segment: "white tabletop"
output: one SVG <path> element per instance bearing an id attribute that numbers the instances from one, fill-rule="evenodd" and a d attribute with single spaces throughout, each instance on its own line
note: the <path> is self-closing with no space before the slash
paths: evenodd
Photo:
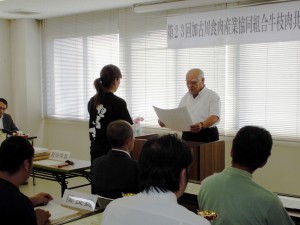
<path id="1" fill-rule="evenodd" d="M 71 222 L 65 224 L 72 225 L 101 225 L 102 215 L 102 213 L 98 213 L 96 214 L 87 217 Z"/>

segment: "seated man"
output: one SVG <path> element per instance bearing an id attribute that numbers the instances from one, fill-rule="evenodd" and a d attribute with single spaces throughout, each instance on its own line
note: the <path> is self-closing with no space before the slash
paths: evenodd
<path id="1" fill-rule="evenodd" d="M 272 143 L 272 138 L 270 133 L 266 130 L 262 128 L 253 126 L 246 126 L 240 129 L 233 141 L 231 152 L 232 162 L 232 167 L 223 169 L 223 172 L 212 175 L 208 177 L 202 182 L 198 196 L 199 210 L 212 210 L 216 212 L 218 216 L 213 225 L 229 224 L 240 225 L 290 225 L 294 224 L 286 211 L 277 195 L 269 191 L 257 184 L 252 180 L 252 175 L 255 170 L 263 167 L 266 163 L 271 153 Z"/>
<path id="2" fill-rule="evenodd" d="M 40 193 L 33 197 L 29 198 L 22 194 L 19 190 L 19 186 L 27 180 L 32 170 L 32 163 L 34 152 L 32 145 L 25 139 L 17 136 L 14 136 L 7 139 L 1 144 L 0 151 L 0 218 L 1 224 L 10 224 L 43 225 L 47 223 L 50 216 L 49 212 L 40 209 L 34 210 L 34 206 L 42 204 L 46 204 L 53 198 L 48 194 L 44 193 Z"/>
<path id="3" fill-rule="evenodd" d="M 130 153 L 133 148 L 135 139 L 134 139 L 132 126 L 127 122 L 123 120 L 117 120 L 112 122 L 108 125 L 107 132 L 107 138 L 113 148 L 105 155 L 94 160 L 92 164 L 92 181 L 93 189 L 96 194 L 109 198 L 117 198 L 122 197 L 122 193 L 139 193 L 138 184 L 138 164 L 135 160 L 131 159 Z"/>
<path id="4" fill-rule="evenodd" d="M 139 184 L 141 192 L 135 196 L 120 198 L 111 202 L 106 208 L 103 214 L 101 225 L 155 225 L 171 224 L 174 225 L 210 225 L 209 221 L 195 214 L 177 203 L 177 199 L 183 194 L 188 182 L 188 169 L 192 162 L 192 154 L 190 149 L 174 135 L 166 135 L 164 136 L 147 140 L 144 145 L 139 160 Z"/>
<path id="5" fill-rule="evenodd" d="M 7 101 L 3 98 L 0 98 L 0 129 L 4 129 L 8 131 L 14 132 L 19 130 L 14 123 L 10 115 L 5 113 L 4 113 L 8 106 L 8 105 Z"/>

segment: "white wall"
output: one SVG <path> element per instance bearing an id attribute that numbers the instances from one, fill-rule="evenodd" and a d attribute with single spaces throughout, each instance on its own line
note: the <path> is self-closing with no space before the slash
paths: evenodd
<path id="1" fill-rule="evenodd" d="M 90 159 L 90 152 L 89 147 L 90 149 L 89 135 L 88 122 L 60 121 L 62 120 L 46 120 L 45 125 L 45 131 L 46 139 L 45 146 L 51 149 L 55 149 L 69 151 L 71 152 L 71 157 L 88 160 Z"/>
<path id="2" fill-rule="evenodd" d="M 0 20 L 0 77 L 1 81 L 0 86 L 0 95 L 7 98 L 10 103 L 9 111 L 14 117 L 14 119 L 20 129 L 32 135 L 38 135 L 36 146 L 72 151 L 72 156 L 76 158 L 89 159 L 89 147 L 88 126 L 88 122 L 82 122 L 51 120 L 44 120 L 42 117 L 41 57 L 39 23 L 34 20 L 16 20 L 12 21 Z M 290 194 L 300 195 L 300 179 L 298 179 L 298 171 L 300 171 L 300 164 L 297 159 L 300 159 L 300 143 L 275 142 L 273 147 L 272 154 L 266 166 L 254 173 L 254 179 L 259 183 L 272 191 Z M 226 156 L 225 165 L 229 167 L 231 163 L 230 152 L 232 138 L 226 138 Z M 152 133 L 156 130 L 143 129 L 147 133 Z"/>
<path id="3" fill-rule="evenodd" d="M 0 82 L 0 95 L 1 97 L 6 99 L 9 103 L 7 112 L 8 112 L 13 115 L 13 103 L 11 106 L 9 102 L 13 102 L 12 91 L 11 70 L 10 71 L 11 66 L 10 47 L 10 22 L 7 20 L 0 19 Z"/>
<path id="4" fill-rule="evenodd" d="M 37 135 L 39 138 L 39 142 L 43 142 L 43 128 L 41 96 L 41 55 L 40 57 L 41 49 L 40 26 L 38 21 L 29 19 L 22 19 L 18 20 L 11 20 L 10 30 L 11 37 L 10 41 L 11 53 L 11 74 L 12 84 L 11 93 L 13 97 L 14 115 L 14 119 L 19 129 L 31 135 Z"/>
<path id="5" fill-rule="evenodd" d="M 300 195 L 300 181 L 298 173 L 300 166 L 299 160 L 300 158 L 300 143 L 274 141 L 272 151 L 267 163 L 263 168 L 261 168 L 254 172 L 253 176 L 254 180 L 266 188 L 274 192 L 281 193 L 296 195 Z M 226 145 L 225 158 L 225 167 L 231 166 L 231 160 L 230 153 L 232 142 L 232 138 L 226 138 L 225 141 Z"/>
<path id="6" fill-rule="evenodd" d="M 265 167 L 257 171 L 254 175 L 255 180 L 261 184 L 265 187 L 275 192 L 278 192 L 291 194 L 300 195 L 300 184 L 299 173 L 300 165 L 299 161 L 300 157 L 300 143 L 275 142 L 273 146 L 272 153 Z"/>

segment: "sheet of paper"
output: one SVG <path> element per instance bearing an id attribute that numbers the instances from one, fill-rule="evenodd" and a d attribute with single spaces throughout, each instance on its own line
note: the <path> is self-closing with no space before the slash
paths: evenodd
<path id="1" fill-rule="evenodd" d="M 300 199 L 298 198 L 291 197 L 287 196 L 283 196 L 279 195 L 278 196 L 283 204 L 285 208 L 296 209 L 300 209 Z"/>
<path id="2" fill-rule="evenodd" d="M 34 162 L 34 164 L 36 164 L 46 166 L 57 166 L 62 164 L 62 163 L 61 161 L 46 159 L 47 160 L 42 160 Z"/>
<path id="3" fill-rule="evenodd" d="M 71 215 L 78 213 L 78 211 L 73 210 L 59 205 L 55 203 L 52 201 L 50 201 L 47 205 L 43 206 L 36 207 L 35 209 L 38 208 L 42 209 L 46 211 L 49 211 L 51 215 L 50 220 L 54 220 Z"/>
<path id="4" fill-rule="evenodd" d="M 48 152 L 48 148 L 34 147 L 34 151 L 35 149 L 34 153 L 37 154 Z"/>
<path id="5" fill-rule="evenodd" d="M 166 127 L 172 130 L 177 131 L 190 131 L 190 127 L 193 123 L 188 111 L 186 107 L 183 107 L 171 109 L 163 109 L 153 106 L 154 109 L 160 121 L 164 123 Z"/>

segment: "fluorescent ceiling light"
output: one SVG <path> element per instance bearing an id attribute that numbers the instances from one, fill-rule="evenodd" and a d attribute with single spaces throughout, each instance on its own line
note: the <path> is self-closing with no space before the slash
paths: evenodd
<path id="1" fill-rule="evenodd" d="M 146 4 L 134 4 L 133 7 L 133 11 L 136 13 L 142 13 L 155 12 L 160 11 L 177 9 L 194 7 L 198 6 L 202 6 L 201 1 L 197 0 L 176 0 L 178 1 L 173 1 L 157 2 Z"/>

